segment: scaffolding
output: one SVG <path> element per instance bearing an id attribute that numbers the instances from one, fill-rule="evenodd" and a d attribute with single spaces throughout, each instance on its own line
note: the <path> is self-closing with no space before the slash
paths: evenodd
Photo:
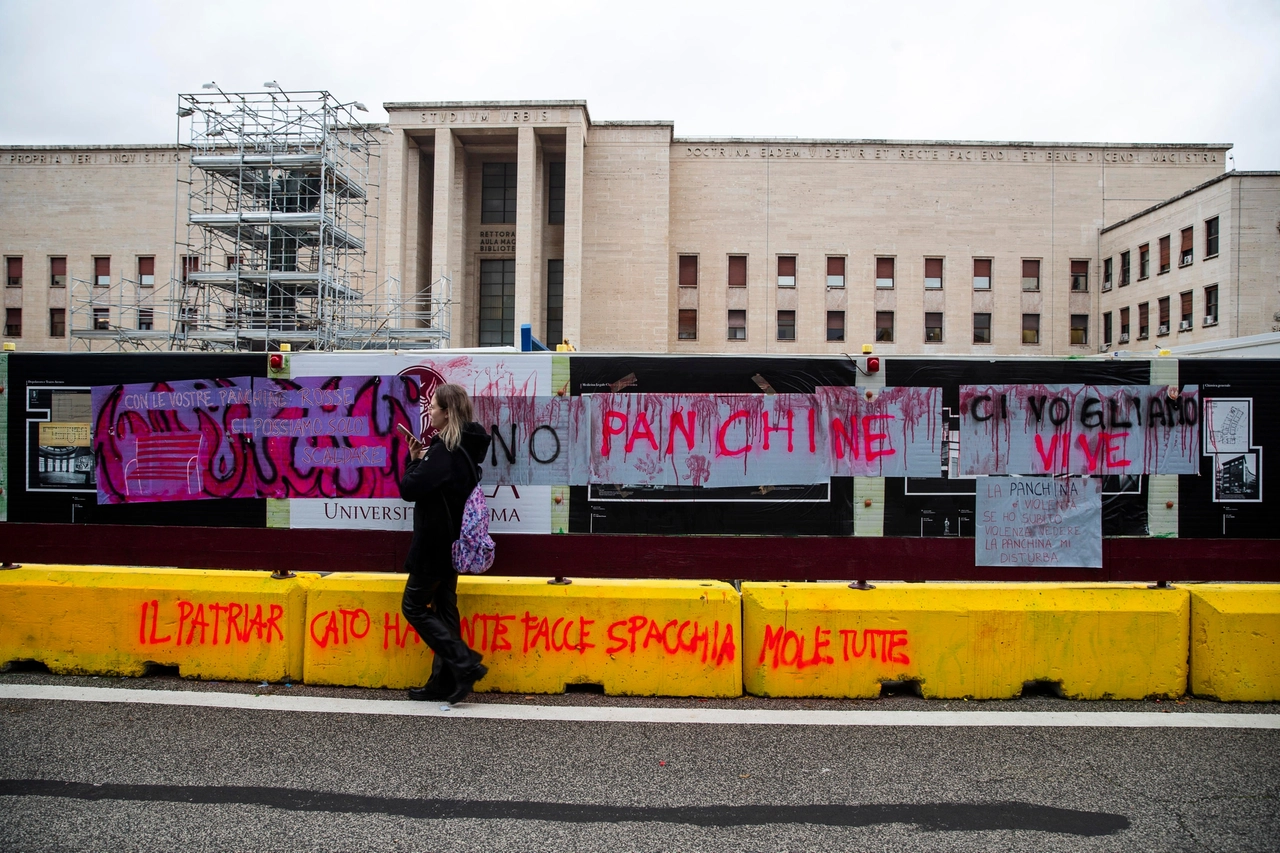
<path id="1" fill-rule="evenodd" d="M 376 242 L 380 128 L 358 121 L 353 110 L 366 110 L 360 102 L 340 102 L 327 91 L 228 93 L 209 83 L 204 93 L 178 96 L 178 168 L 175 217 L 175 252 L 167 282 L 98 279 L 72 282 L 69 348 L 137 350 L 263 351 L 287 344 L 294 350 L 435 348 L 448 345 L 450 282 L 441 280 L 424 293 L 402 293 L 398 279 L 379 280 L 366 261 Z"/>

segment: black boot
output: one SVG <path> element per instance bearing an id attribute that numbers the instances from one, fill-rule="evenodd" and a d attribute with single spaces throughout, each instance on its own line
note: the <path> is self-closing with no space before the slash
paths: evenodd
<path id="1" fill-rule="evenodd" d="M 481 663 L 476 663 L 473 668 L 456 676 L 458 684 L 453 693 L 445 697 L 444 701 L 450 704 L 460 701 L 472 692 L 475 683 L 487 676 L 488 668 Z"/>
<path id="2" fill-rule="evenodd" d="M 440 701 L 453 693 L 456 688 L 456 681 L 450 668 L 444 665 L 443 661 L 438 656 L 433 659 L 432 672 L 426 684 L 422 687 L 408 689 L 409 699 L 416 701 Z"/>

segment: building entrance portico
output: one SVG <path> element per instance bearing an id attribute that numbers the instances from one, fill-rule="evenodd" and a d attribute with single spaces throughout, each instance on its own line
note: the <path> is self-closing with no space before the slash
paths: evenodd
<path id="1" fill-rule="evenodd" d="M 553 345 L 563 339 L 581 342 L 582 192 L 583 157 L 588 115 L 582 101 L 484 104 L 387 103 L 391 119 L 384 209 L 387 274 L 425 303 L 449 296 L 459 310 L 450 311 L 450 341 L 453 346 L 511 345 L 519 325 L 530 323 L 536 336 Z"/>

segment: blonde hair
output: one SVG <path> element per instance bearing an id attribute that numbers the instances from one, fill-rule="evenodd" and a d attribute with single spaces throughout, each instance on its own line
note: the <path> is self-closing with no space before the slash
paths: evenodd
<path id="1" fill-rule="evenodd" d="M 473 420 L 473 408 L 467 392 L 461 385 L 450 383 L 438 386 L 434 393 L 435 401 L 440 408 L 447 413 L 447 420 L 443 428 L 439 430 L 442 441 L 448 450 L 453 451 L 460 445 L 463 428 Z"/>

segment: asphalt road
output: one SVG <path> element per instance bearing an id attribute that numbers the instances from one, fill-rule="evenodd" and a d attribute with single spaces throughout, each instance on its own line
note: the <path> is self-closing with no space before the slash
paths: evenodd
<path id="1" fill-rule="evenodd" d="M 10 672 L 0 676 L 0 687 L 28 684 L 366 699 L 361 713 L 325 713 L 0 697 L 0 848 L 7 850 L 826 851 L 861 850 L 1053 850 L 1280 850 L 1280 729 L 1160 728 L 1102 726 L 822 725 L 567 721 L 383 714 L 373 703 L 404 698 L 400 692 L 187 682 L 171 678 L 97 679 Z M 1207 701 L 1079 703 L 1045 697 L 1006 702 L 928 702 L 907 696 L 868 702 L 625 699 L 584 695 L 539 697 L 482 695 L 475 702 L 521 708 L 556 707 L 787 710 L 1147 712 L 1277 715 L 1278 705 L 1224 705 Z"/>

